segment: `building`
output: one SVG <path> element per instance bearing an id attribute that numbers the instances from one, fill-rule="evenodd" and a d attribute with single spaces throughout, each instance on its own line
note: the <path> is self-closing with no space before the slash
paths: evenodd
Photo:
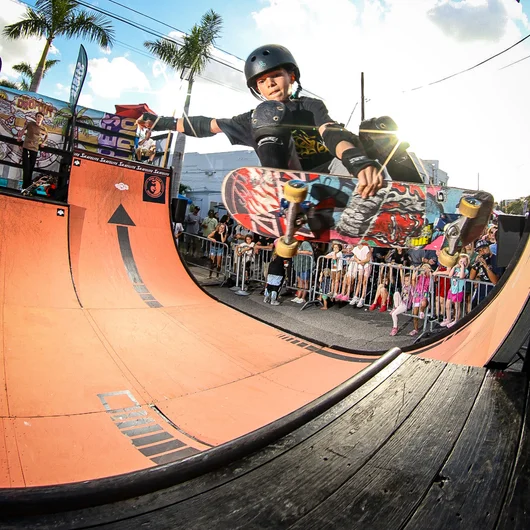
<path id="1" fill-rule="evenodd" d="M 438 185 L 444 187 L 448 187 L 448 181 L 449 177 L 447 173 L 441 169 L 440 169 L 438 160 L 422 160 L 424 166 L 428 176 L 429 176 L 429 183 L 431 184 Z"/>
<path id="2" fill-rule="evenodd" d="M 221 186 L 224 178 L 229 171 L 241 167 L 248 167 L 259 166 L 259 159 L 253 150 L 234 151 L 202 154 L 194 152 L 185 154 L 181 180 L 182 184 L 188 186 L 191 190 L 186 193 L 187 197 L 191 199 L 194 205 L 200 206 L 203 216 L 211 208 L 216 209 L 222 204 L 221 191 Z M 224 210 L 222 207 L 220 212 L 221 216 Z"/>

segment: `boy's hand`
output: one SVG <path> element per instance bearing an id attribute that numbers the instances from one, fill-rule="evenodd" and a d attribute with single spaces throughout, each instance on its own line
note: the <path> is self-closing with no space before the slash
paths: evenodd
<path id="1" fill-rule="evenodd" d="M 358 184 L 355 191 L 360 194 L 362 198 L 373 197 L 379 189 L 381 189 L 383 185 L 383 176 L 381 170 L 372 166 L 368 166 L 360 171 L 357 177 L 358 179 Z"/>
<path id="2" fill-rule="evenodd" d="M 145 122 L 149 121 L 154 122 L 157 118 L 158 116 L 154 114 L 148 112 L 144 112 L 141 117 L 140 120 L 140 121 Z"/>

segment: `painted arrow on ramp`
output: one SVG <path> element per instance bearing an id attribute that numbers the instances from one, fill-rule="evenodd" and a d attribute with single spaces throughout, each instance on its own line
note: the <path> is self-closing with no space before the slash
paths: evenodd
<path id="1" fill-rule="evenodd" d="M 141 298 L 150 308 L 157 308 L 162 306 L 149 291 L 147 287 L 142 280 L 136 264 L 134 258 L 129 236 L 129 227 L 136 226 L 124 207 L 120 204 L 107 223 L 117 225 L 117 233 L 120 250 L 127 274 L 134 288 Z"/>

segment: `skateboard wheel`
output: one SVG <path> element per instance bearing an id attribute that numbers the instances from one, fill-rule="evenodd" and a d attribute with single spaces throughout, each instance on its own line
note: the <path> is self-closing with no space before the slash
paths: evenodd
<path id="1" fill-rule="evenodd" d="M 302 203 L 306 199 L 308 191 L 308 186 L 304 181 L 298 180 L 291 180 L 286 183 L 283 190 L 284 198 L 288 201 L 292 203 Z"/>
<path id="2" fill-rule="evenodd" d="M 458 207 L 460 214 L 464 216 L 472 219 L 476 217 L 480 210 L 481 205 L 481 201 L 477 199 L 473 198 L 462 198 Z"/>
<path id="3" fill-rule="evenodd" d="M 283 258 L 291 258 L 296 255 L 298 248 L 299 242 L 295 241 L 290 244 L 285 243 L 284 235 L 278 239 L 275 247 L 277 255 Z"/>
<path id="4" fill-rule="evenodd" d="M 438 259 L 439 263 L 448 268 L 451 268 L 457 264 L 459 256 L 459 252 L 453 255 L 449 254 L 449 253 L 446 248 L 443 248 L 440 252 Z"/>

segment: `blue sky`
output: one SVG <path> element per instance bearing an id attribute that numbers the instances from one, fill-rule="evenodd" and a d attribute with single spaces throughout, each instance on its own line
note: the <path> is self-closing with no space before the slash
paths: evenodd
<path id="1" fill-rule="evenodd" d="M 530 108 L 527 98 L 530 88 L 530 38 L 482 66 L 440 83 L 430 83 L 470 67 L 503 50 L 530 34 L 527 3 L 508 0 L 240 0 L 154 1 L 117 0 L 123 4 L 186 32 L 211 8 L 223 17 L 224 27 L 216 46 L 229 53 L 216 52 L 216 57 L 238 69 L 243 63 L 232 56 L 244 58 L 256 47 L 267 42 L 280 43 L 290 48 L 301 67 L 303 87 L 324 98 L 332 117 L 341 122 L 351 119 L 350 128 L 355 131 L 360 120 L 360 72 L 365 72 L 366 116 L 391 115 L 397 120 L 404 137 L 421 158 L 440 160 L 440 167 L 448 172 L 452 186 L 475 187 L 479 172 L 481 185 L 499 199 L 530 194 L 529 162 L 526 156 Z M 113 19 L 117 43 L 109 54 L 90 43 L 84 43 L 90 60 L 88 74 L 80 104 L 112 112 L 116 103 L 147 103 L 160 114 L 181 113 L 186 88 L 175 74 L 147 55 L 142 42 L 156 38 Z M 212 62 L 193 88 L 191 113 L 215 117 L 228 117 L 254 107 L 256 102 L 246 90 L 242 73 Z M 56 39 L 54 54 L 48 57 L 61 59 L 41 85 L 40 93 L 66 100 L 80 41 Z M 23 59 L 36 65 L 43 45 L 38 42 L 12 43 L 0 37 L 0 54 L 5 62 L 2 77 L 13 78 L 9 67 Z M 88 3 L 164 34 L 172 30 L 132 12 L 108 0 L 85 0 Z M 188 140 L 187 150 L 205 152 L 228 150 L 233 147 L 219 134 L 215 139 Z M 0 26 L 13 22 L 22 10 L 18 0 L 0 0 Z"/>

